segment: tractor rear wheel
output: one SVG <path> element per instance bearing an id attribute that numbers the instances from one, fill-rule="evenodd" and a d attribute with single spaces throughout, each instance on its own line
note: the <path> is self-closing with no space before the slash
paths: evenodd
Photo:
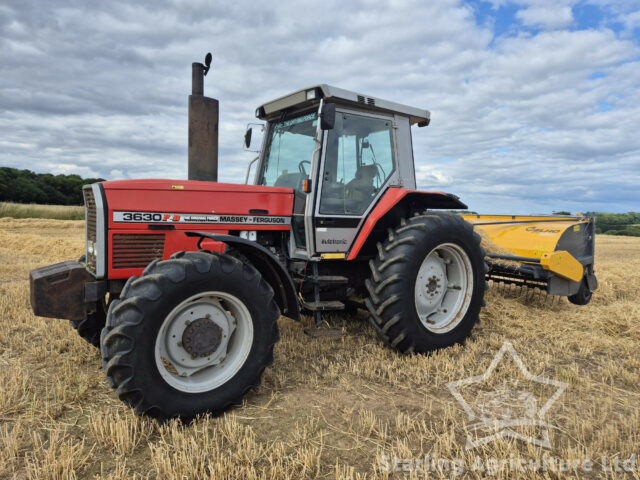
<path id="1" fill-rule="evenodd" d="M 484 260 L 485 253 L 480 244 L 480 238 L 471 225 L 456 214 L 429 213 L 401 221 L 401 225 L 390 231 L 387 239 L 377 245 L 378 255 L 370 261 L 371 278 L 364 282 L 370 296 L 364 301 L 371 314 L 370 321 L 385 344 L 404 353 L 425 353 L 462 342 L 469 336 L 484 303 L 484 293 L 488 286 L 485 279 L 486 267 Z"/>
<path id="2" fill-rule="evenodd" d="M 274 299 L 273 290 L 254 267 L 226 254 L 202 252 L 178 252 L 167 261 L 153 261 L 139 278 L 129 279 L 118 302 L 108 312 L 106 326 L 102 333 L 101 349 L 104 368 L 109 381 L 121 400 L 140 413 L 161 419 L 177 417 L 188 420 L 203 412 L 221 413 L 230 406 L 239 404 L 247 391 L 260 384 L 262 371 L 273 362 L 273 348 L 279 337 L 277 321 L 281 313 Z"/>

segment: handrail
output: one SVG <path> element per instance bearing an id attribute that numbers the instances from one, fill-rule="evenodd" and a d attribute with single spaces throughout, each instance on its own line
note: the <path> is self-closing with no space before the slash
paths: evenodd
<path id="1" fill-rule="evenodd" d="M 248 184 L 249 176 L 251 171 L 251 167 L 259 158 L 259 156 L 257 156 L 252 160 L 250 161 L 248 165 L 247 170 L 245 181 L 245 184 Z"/>

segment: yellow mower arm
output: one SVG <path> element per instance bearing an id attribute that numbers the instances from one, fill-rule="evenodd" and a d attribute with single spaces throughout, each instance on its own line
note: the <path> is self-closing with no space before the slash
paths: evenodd
<path id="1" fill-rule="evenodd" d="M 540 259 L 540 263 L 543 268 L 552 272 L 558 275 L 579 283 L 584 275 L 584 266 L 567 251 L 556 251 L 554 252 L 543 254 Z"/>

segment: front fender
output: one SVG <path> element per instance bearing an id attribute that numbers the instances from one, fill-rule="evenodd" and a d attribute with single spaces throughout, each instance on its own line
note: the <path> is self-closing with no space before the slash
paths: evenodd
<path id="1" fill-rule="evenodd" d="M 234 236 L 222 234 L 215 234 L 189 231 L 186 235 L 192 237 L 200 237 L 197 248 L 200 248 L 203 239 L 209 239 L 226 244 L 246 256 L 254 267 L 259 271 L 264 279 L 272 288 L 274 292 L 274 297 L 283 315 L 298 321 L 300 320 L 299 307 L 293 280 L 274 254 L 269 250 L 261 245 L 251 241 Z"/>

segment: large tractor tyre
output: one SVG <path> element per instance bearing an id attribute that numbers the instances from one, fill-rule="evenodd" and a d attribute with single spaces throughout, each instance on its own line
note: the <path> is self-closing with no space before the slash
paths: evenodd
<path id="1" fill-rule="evenodd" d="M 94 346 L 99 347 L 100 343 L 100 337 L 101 331 L 105 325 L 107 308 L 106 298 L 96 304 L 96 311 L 87 314 L 86 318 L 78 321 L 70 320 L 72 326 L 84 340 Z M 79 258 L 78 262 L 83 263 L 85 262 L 86 256 L 84 255 Z"/>
<path id="2" fill-rule="evenodd" d="M 568 300 L 573 304 L 580 306 L 587 305 L 590 301 L 592 297 L 592 292 L 590 289 L 586 278 L 583 278 L 580 285 L 578 292 L 576 294 L 568 296 Z"/>
<path id="3" fill-rule="evenodd" d="M 254 267 L 226 254 L 202 252 L 178 252 L 167 261 L 153 261 L 138 278 L 128 279 L 119 299 L 109 310 L 101 341 L 103 364 L 109 382 L 121 400 L 133 408 L 137 414 L 144 414 L 160 419 L 179 417 L 188 420 L 203 412 L 221 413 L 230 406 L 240 404 L 247 390 L 259 385 L 264 369 L 273 363 L 273 349 L 280 336 L 277 324 L 280 313 L 272 289 Z"/>
<path id="4" fill-rule="evenodd" d="M 473 231 L 473 226 L 455 214 L 429 213 L 401 221 L 401 225 L 389 232 L 388 238 L 377 245 L 378 255 L 370 261 L 371 277 L 365 283 L 369 295 L 365 303 L 371 315 L 370 320 L 384 344 L 405 353 L 425 353 L 462 342 L 469 336 L 484 303 L 484 293 L 488 286 L 485 277 L 487 269 L 484 259 L 485 251 L 480 245 L 480 236 Z"/>

